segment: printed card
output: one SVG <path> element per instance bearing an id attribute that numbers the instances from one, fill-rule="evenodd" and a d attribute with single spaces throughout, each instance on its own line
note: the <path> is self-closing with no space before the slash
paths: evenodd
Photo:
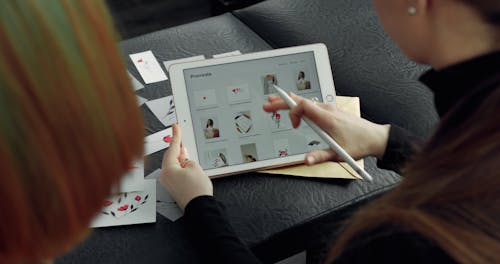
<path id="1" fill-rule="evenodd" d="M 177 121 L 173 96 L 169 96 L 145 102 L 148 107 L 156 117 L 165 127 L 169 127 L 176 123 Z"/>
<path id="2" fill-rule="evenodd" d="M 196 91 L 193 93 L 196 106 L 200 109 L 206 108 L 215 107 L 217 106 L 217 102 L 216 93 L 215 89 L 205 89 L 207 90 L 202 90 Z"/>
<path id="3" fill-rule="evenodd" d="M 129 55 L 132 61 L 136 67 L 143 79 L 146 84 L 158 82 L 168 80 L 167 76 L 162 69 L 160 65 L 151 51 L 147 51 L 139 53 Z"/>
<path id="4" fill-rule="evenodd" d="M 145 180 L 144 185 L 144 191 L 124 193 L 113 196 L 104 201 L 102 210 L 98 214 L 92 221 L 90 226 L 94 228 L 97 227 L 101 227 L 127 225 L 156 222 L 156 180 Z"/>
<path id="5" fill-rule="evenodd" d="M 278 139 L 274 141 L 274 148 L 276 157 L 285 157 L 290 155 L 289 150 L 289 143 L 288 139 Z"/>
<path id="6" fill-rule="evenodd" d="M 168 148 L 172 140 L 173 133 L 172 128 L 167 128 L 169 129 L 166 129 L 151 135 L 145 138 L 145 143 L 144 147 L 145 151 L 144 155 L 149 155 L 158 151 Z"/>
<path id="7" fill-rule="evenodd" d="M 235 50 L 235 51 L 213 55 L 213 58 L 220 58 L 234 56 L 240 55 L 242 54 L 239 50 Z"/>
<path id="8" fill-rule="evenodd" d="M 124 192 L 141 191 L 144 189 L 144 167 L 143 162 L 144 161 L 140 160 L 139 161 L 135 161 L 132 165 L 131 163 L 130 171 L 124 176 L 122 178 L 118 186 L 118 188 L 114 193 Z"/>
<path id="9" fill-rule="evenodd" d="M 250 111 L 242 111 L 244 112 L 239 112 L 234 114 L 234 116 L 235 128 L 239 135 L 246 135 L 252 132 L 253 130 L 253 123 Z"/>
<path id="10" fill-rule="evenodd" d="M 148 100 L 140 96 L 136 95 L 137 102 L 138 106 L 141 106 L 148 101 Z"/>
<path id="11" fill-rule="evenodd" d="M 135 91 L 139 90 L 144 88 L 144 87 L 132 74 L 128 71 L 126 72 L 128 73 L 130 80 L 131 78 L 132 85 Z"/>
<path id="12" fill-rule="evenodd" d="M 157 206 L 156 210 L 163 216 L 172 221 L 176 221 L 178 219 L 183 216 L 183 212 L 175 201 L 170 195 L 165 188 L 161 185 L 159 181 L 157 181 L 156 194 L 157 192 Z M 146 179 L 151 179 L 158 180 L 161 174 L 161 169 L 158 169 L 147 176 L 146 175 Z"/>
<path id="13" fill-rule="evenodd" d="M 205 56 L 204 55 L 201 55 L 197 56 L 191 57 L 179 59 L 167 61 L 164 62 L 164 65 L 167 71 L 168 72 L 171 65 L 176 64 L 190 62 L 196 61 L 205 60 Z"/>
<path id="14" fill-rule="evenodd" d="M 239 103 L 248 102 L 252 99 L 251 98 L 250 92 L 248 84 L 241 84 L 239 85 L 235 85 L 227 87 L 226 90 L 227 97 L 230 104 L 234 104 Z"/>
<path id="15" fill-rule="evenodd" d="M 318 135 L 313 132 L 305 135 L 306 141 L 306 148 L 308 152 L 315 150 L 323 149 L 327 149 L 329 147 L 328 146 Z"/>

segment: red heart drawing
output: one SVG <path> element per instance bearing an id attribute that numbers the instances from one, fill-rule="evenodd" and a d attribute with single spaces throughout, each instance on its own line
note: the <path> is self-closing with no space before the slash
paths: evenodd
<path id="1" fill-rule="evenodd" d="M 140 201 L 142 199 L 141 196 L 137 195 L 134 199 L 137 201 Z"/>
<path id="2" fill-rule="evenodd" d="M 125 205 L 121 206 L 119 209 L 118 207 L 118 211 L 123 211 L 127 210 L 129 206 L 128 205 Z"/>
<path id="3" fill-rule="evenodd" d="M 172 139 L 172 136 L 170 135 L 166 136 L 163 138 L 163 141 L 167 143 L 171 143 Z"/>
<path id="4" fill-rule="evenodd" d="M 140 63 L 143 62 L 143 59 L 140 59 L 136 62 Z"/>
<path id="5" fill-rule="evenodd" d="M 233 88 L 232 91 L 234 93 L 238 92 L 237 91 L 237 89 Z"/>

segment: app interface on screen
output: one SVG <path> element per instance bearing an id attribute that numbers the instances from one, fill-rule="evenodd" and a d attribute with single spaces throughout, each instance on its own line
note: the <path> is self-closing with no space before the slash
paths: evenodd
<path id="1" fill-rule="evenodd" d="M 295 155 L 302 154 L 315 149 L 324 149 L 328 147 L 303 121 L 298 129 L 293 129 L 287 110 L 270 113 L 264 112 L 262 108 L 269 95 L 278 95 L 272 85 L 276 85 L 287 91 L 291 91 L 306 98 L 316 97 L 321 100 L 321 91 L 313 52 L 306 52 L 297 54 L 212 66 L 189 69 L 184 71 L 186 86 L 200 164 L 205 169 L 210 169 Z"/>

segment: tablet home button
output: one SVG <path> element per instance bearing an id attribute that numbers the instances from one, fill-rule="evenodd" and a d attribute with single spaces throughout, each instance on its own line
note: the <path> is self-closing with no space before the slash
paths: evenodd
<path id="1" fill-rule="evenodd" d="M 326 96 L 326 100 L 329 102 L 332 102 L 333 100 L 333 96 L 330 94 Z"/>

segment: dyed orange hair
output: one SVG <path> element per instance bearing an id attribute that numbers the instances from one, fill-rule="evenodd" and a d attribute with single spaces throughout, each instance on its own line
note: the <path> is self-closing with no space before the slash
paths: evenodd
<path id="1" fill-rule="evenodd" d="M 85 235 L 89 222 L 99 209 L 103 200 L 110 194 L 111 188 L 130 166 L 131 161 L 142 154 L 143 124 L 117 44 L 110 17 L 103 2 L 99 0 L 74 1 L 68 0 L 32 1 L 2 0 L 0 4 L 0 210 L 1 214 L 0 237 L 0 263 L 32 262 L 51 258 L 70 248 Z"/>

